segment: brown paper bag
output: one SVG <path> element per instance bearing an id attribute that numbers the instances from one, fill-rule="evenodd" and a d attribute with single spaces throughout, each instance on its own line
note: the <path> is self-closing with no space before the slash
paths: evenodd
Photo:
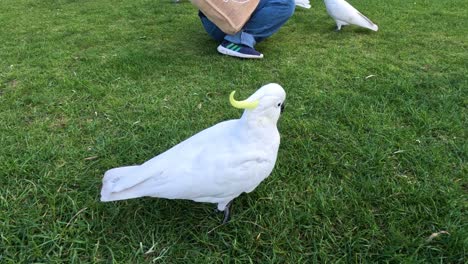
<path id="1" fill-rule="evenodd" d="M 199 8 L 202 13 L 211 21 L 227 34 L 234 34 L 240 31 L 251 15 L 257 6 L 260 0 L 191 0 L 192 3 Z"/>

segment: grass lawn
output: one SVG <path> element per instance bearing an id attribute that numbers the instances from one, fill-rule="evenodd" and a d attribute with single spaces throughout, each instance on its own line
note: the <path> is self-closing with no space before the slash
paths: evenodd
<path id="1" fill-rule="evenodd" d="M 379 25 L 378 33 L 349 26 L 337 34 L 321 0 L 313 0 L 310 10 L 297 8 L 293 18 L 276 34 L 256 47 L 265 54 L 264 60 L 250 61 L 221 56 L 216 51 L 217 43 L 209 39 L 198 20 L 195 8 L 186 0 L 174 5 L 171 0 L 41 0 L 0 0 L 0 263 L 306 263 L 467 263 L 468 245 L 467 209 L 468 39 L 468 2 L 464 0 L 390 0 L 386 1 L 354 0 L 350 2 Z M 234 204 L 232 222 L 220 227 L 222 215 L 213 212 L 214 205 L 188 201 L 144 198 L 112 203 L 98 202 L 103 172 L 113 167 L 141 163 L 199 131 L 223 120 L 240 117 L 241 112 L 228 104 L 229 91 L 237 90 L 239 99 L 245 98 L 262 85 L 270 82 L 280 83 L 287 92 L 287 107 L 278 124 L 282 140 L 275 170 L 254 192 L 239 197 Z"/>

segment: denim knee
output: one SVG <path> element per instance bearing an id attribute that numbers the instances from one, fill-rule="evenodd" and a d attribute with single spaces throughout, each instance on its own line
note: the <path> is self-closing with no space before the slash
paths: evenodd
<path id="1" fill-rule="evenodd" d="M 212 22 L 200 11 L 199 12 L 199 17 L 205 30 L 211 37 L 217 41 L 221 42 L 224 38 L 226 34 L 222 31 Z"/>
<path id="2" fill-rule="evenodd" d="M 265 0 L 265 4 L 269 6 L 274 6 L 278 7 L 276 11 L 280 14 L 280 17 L 286 18 L 290 18 L 294 13 L 294 11 L 296 7 L 296 1 L 294 0 Z"/>
<path id="3" fill-rule="evenodd" d="M 294 14 L 295 8 L 295 0 L 275 0 L 278 1 L 281 6 L 283 6 L 283 8 L 284 16 L 289 18 L 290 17 Z"/>

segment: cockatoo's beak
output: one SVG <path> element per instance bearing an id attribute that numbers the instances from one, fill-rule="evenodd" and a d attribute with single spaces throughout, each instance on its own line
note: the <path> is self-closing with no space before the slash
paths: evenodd
<path id="1" fill-rule="evenodd" d="M 229 98 L 231 105 L 236 108 L 243 109 L 247 109 L 251 110 L 256 108 L 258 106 L 259 102 L 258 100 L 253 101 L 255 102 L 250 102 L 246 100 L 240 101 L 235 100 L 234 97 L 235 91 L 232 91 Z"/>
<path id="2" fill-rule="evenodd" d="M 281 106 L 281 113 L 283 113 L 285 108 L 285 102 L 283 102 Z"/>

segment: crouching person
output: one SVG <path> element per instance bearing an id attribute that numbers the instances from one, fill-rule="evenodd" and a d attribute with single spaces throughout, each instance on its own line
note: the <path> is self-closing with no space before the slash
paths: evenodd
<path id="1" fill-rule="evenodd" d="M 263 54 L 255 50 L 255 44 L 269 37 L 279 30 L 289 18 L 293 15 L 295 8 L 295 0 L 259 0 L 258 4 L 241 30 L 233 34 L 226 34 L 201 11 L 199 11 L 199 16 L 204 27 L 207 32 L 211 37 L 220 42 L 220 44 L 217 48 L 218 52 L 225 55 L 242 58 L 263 58 Z M 242 1 L 240 0 L 229 0 L 232 1 Z"/>

